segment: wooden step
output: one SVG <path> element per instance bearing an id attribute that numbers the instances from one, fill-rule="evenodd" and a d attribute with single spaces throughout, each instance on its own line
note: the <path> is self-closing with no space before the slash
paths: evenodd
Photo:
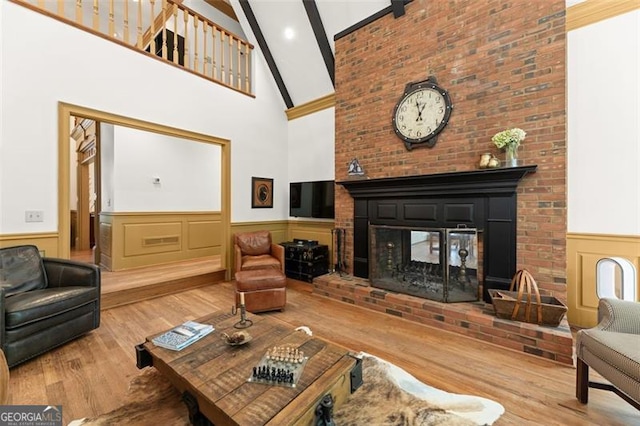
<path id="1" fill-rule="evenodd" d="M 101 306 L 102 310 L 150 299 L 207 285 L 224 282 L 226 270 L 221 267 L 219 255 L 203 258 L 114 272 L 108 271 L 102 271 L 101 278 Z"/>

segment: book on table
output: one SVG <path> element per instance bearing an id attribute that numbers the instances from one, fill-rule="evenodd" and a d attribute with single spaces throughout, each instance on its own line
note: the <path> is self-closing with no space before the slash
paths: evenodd
<path id="1" fill-rule="evenodd" d="M 152 339 L 152 342 L 157 346 L 172 350 L 178 351 L 188 346 L 214 331 L 213 325 L 200 323 L 193 321 L 188 321 Z"/>

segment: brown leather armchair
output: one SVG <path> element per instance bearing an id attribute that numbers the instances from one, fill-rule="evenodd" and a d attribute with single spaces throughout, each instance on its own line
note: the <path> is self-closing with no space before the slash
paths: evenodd
<path id="1" fill-rule="evenodd" d="M 254 313 L 275 310 L 283 310 L 286 304 L 286 277 L 284 273 L 284 247 L 272 243 L 270 231 L 256 231 L 258 232 L 240 233 L 234 235 L 235 265 L 235 284 L 236 288 L 235 297 L 236 306 L 240 305 L 240 294 L 242 293 L 247 311 Z"/>
<path id="2" fill-rule="evenodd" d="M 234 234 L 235 272 L 268 268 L 278 269 L 284 273 L 284 247 L 277 244 L 272 243 L 271 235 L 269 231 L 255 231 L 257 232 L 240 233 Z"/>
<path id="3" fill-rule="evenodd" d="M 100 271 L 97 266 L 69 260 L 41 257 L 37 247 L 32 245 L 25 245 L 0 249 L 0 348 L 4 352 L 8 366 L 12 367 L 80 336 L 98 327 L 100 323 Z"/>

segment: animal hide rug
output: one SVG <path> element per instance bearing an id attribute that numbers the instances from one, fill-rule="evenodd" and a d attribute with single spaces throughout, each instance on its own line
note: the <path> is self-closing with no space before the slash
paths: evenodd
<path id="1" fill-rule="evenodd" d="M 504 408 L 495 402 L 484 398 L 452 394 L 433 388 L 420 382 L 405 371 L 379 358 L 362 353 L 363 363 L 363 385 L 347 399 L 345 403 L 334 412 L 335 424 L 339 426 L 414 426 L 441 425 L 462 426 L 491 424 L 504 412 Z M 96 426 L 161 424 L 174 426 L 189 425 L 188 413 L 179 393 L 157 370 L 150 368 L 130 382 L 129 395 L 130 402 L 108 413 L 89 419 L 74 420 L 69 426 Z"/>

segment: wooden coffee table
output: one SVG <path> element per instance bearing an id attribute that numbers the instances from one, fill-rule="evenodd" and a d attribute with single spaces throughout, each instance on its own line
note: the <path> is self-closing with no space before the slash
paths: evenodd
<path id="1" fill-rule="evenodd" d="M 147 337 L 146 342 L 136 346 L 138 368 L 153 366 L 169 379 L 172 384 L 182 393 L 189 410 L 191 422 L 195 424 L 213 423 L 217 426 L 236 425 L 316 425 L 316 410 L 320 415 L 322 406 L 339 407 L 344 401 L 362 382 L 361 365 L 358 359 L 349 354 L 348 350 L 319 338 L 310 336 L 303 332 L 294 330 L 291 326 L 272 317 L 247 314 L 253 325 L 245 330 L 253 339 L 245 345 L 230 346 L 220 337 L 223 332 L 230 334 L 239 330 L 233 327 L 240 319 L 239 315 L 233 315 L 228 312 L 216 312 L 195 321 L 211 324 L 216 328 L 214 332 L 181 351 L 171 351 L 154 345 L 151 341 L 156 335 Z M 248 382 L 254 366 L 258 365 L 268 349 L 276 346 L 289 346 L 298 348 L 303 351 L 308 360 L 295 387 L 289 387 Z"/>

